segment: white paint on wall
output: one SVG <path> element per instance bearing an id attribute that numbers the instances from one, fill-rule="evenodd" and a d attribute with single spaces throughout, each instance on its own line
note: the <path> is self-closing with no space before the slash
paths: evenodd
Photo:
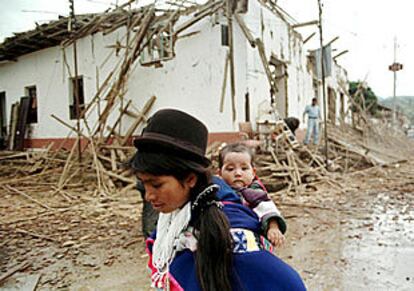
<path id="1" fill-rule="evenodd" d="M 224 68 L 228 47 L 221 45 L 221 24 L 227 24 L 225 17 L 220 14 L 202 20 L 183 32 L 183 34 L 196 32 L 191 36 L 180 39 L 175 44 L 175 56 L 172 60 L 164 62 L 162 68 L 142 67 L 137 60 L 129 76 L 123 103 L 132 100 L 134 108 L 140 110 L 151 96 L 157 97 L 150 114 L 161 108 L 176 108 L 187 112 L 202 120 L 208 127 L 210 132 L 226 132 L 238 130 L 237 123 L 245 120 L 245 96 L 248 92 L 250 99 L 250 116 L 253 124 L 257 117 L 259 105 L 270 101 L 269 86 L 258 51 L 250 46 L 236 21 L 233 22 L 234 40 L 236 123 L 232 119 L 232 111 L 229 73 L 224 103 L 224 112 L 219 112 L 220 99 L 224 74 Z M 38 100 L 38 124 L 32 125 L 31 138 L 50 138 L 67 137 L 71 131 L 52 118 L 51 113 L 75 127 L 76 121 L 69 119 L 69 77 L 74 74 L 73 61 L 73 45 L 64 49 L 55 47 L 42 50 L 20 57 L 17 62 L 0 63 L 0 91 L 6 91 L 8 116 L 12 104 L 20 99 L 26 86 L 36 85 Z M 311 73 L 307 68 L 307 61 L 300 35 L 291 29 L 287 23 L 254 1 L 249 1 L 249 12 L 242 16 L 254 37 L 263 38 L 267 59 L 273 54 L 287 64 L 287 94 L 288 98 L 287 115 L 301 118 L 304 109 L 314 96 Z M 97 89 L 116 67 L 115 75 L 119 74 L 119 64 L 123 60 L 125 51 L 121 49 L 117 57 L 112 47 L 118 41 L 124 45 L 126 41 L 126 29 L 122 27 L 107 35 L 97 33 L 77 41 L 78 61 L 78 74 L 83 76 L 85 103 L 88 104 L 95 96 Z M 88 125 L 94 130 L 97 126 L 98 106 L 94 106 L 87 118 Z M 109 118 L 107 125 L 113 124 L 119 114 L 119 100 Z M 122 122 L 122 133 L 127 130 L 132 121 L 131 117 L 125 117 Z M 339 77 L 334 76 L 327 82 L 333 86 Z M 344 71 L 337 68 L 337 75 L 343 77 Z M 99 102 L 102 111 L 106 103 L 105 99 Z M 186 19 L 180 19 L 181 24 Z M 65 54 L 67 63 L 63 60 Z"/>

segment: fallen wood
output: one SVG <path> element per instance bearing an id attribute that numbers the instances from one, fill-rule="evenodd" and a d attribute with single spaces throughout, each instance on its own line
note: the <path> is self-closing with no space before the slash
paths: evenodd
<path id="1" fill-rule="evenodd" d="M 104 170 L 104 174 L 110 177 L 112 177 L 124 182 L 128 183 L 129 184 L 134 184 L 137 182 L 134 179 L 125 177 L 121 175 L 116 174 L 110 171 Z"/>
<path id="2" fill-rule="evenodd" d="M 133 244 L 138 243 L 136 242 L 141 242 L 143 239 L 141 234 L 141 237 L 133 239 L 127 242 L 123 245 L 123 248 L 126 248 Z"/>
<path id="3" fill-rule="evenodd" d="M 66 177 L 69 170 L 72 164 L 71 163 L 72 158 L 76 149 L 78 141 L 78 139 L 76 139 L 75 143 L 74 143 L 67 159 L 58 183 L 58 188 L 61 189 L 62 189 L 67 180 Z"/>
<path id="4" fill-rule="evenodd" d="M 25 261 L 21 263 L 12 268 L 2 275 L 0 275 L 0 286 L 6 279 L 10 277 L 17 272 L 21 271 L 27 268 L 31 265 L 28 261 Z"/>
<path id="5" fill-rule="evenodd" d="M 235 74 L 234 53 L 233 26 L 232 22 L 233 14 L 233 4 L 232 0 L 226 0 L 226 13 L 228 29 L 228 33 L 229 53 L 230 75 L 230 84 L 231 94 L 232 116 L 232 121 L 235 122 L 236 120 L 236 116 L 235 85 Z"/>
<path id="6" fill-rule="evenodd" d="M 113 149 L 110 150 L 111 162 L 111 169 L 113 172 L 117 171 L 116 157 L 115 150 Z"/>
<path id="7" fill-rule="evenodd" d="M 18 233 L 29 235 L 36 238 L 39 238 L 54 242 L 58 242 L 57 240 L 49 236 L 45 235 L 39 234 L 32 232 L 17 228 L 16 231 Z"/>
<path id="8" fill-rule="evenodd" d="M 155 95 L 154 97 L 153 95 L 146 103 L 144 106 L 140 115 L 134 122 L 130 127 L 127 132 L 123 138 L 120 143 L 121 146 L 125 146 L 125 145 L 136 129 L 139 125 L 144 119 L 146 114 L 148 114 L 149 111 L 154 103 L 156 99 Z"/>
<path id="9" fill-rule="evenodd" d="M 83 134 L 81 130 L 78 130 L 74 127 L 64 121 L 55 115 L 53 114 L 51 114 L 51 117 L 55 119 L 59 122 L 67 127 L 73 131 L 81 136 L 86 137 L 84 138 L 88 138 L 87 136 Z"/>
<path id="10" fill-rule="evenodd" d="M 234 15 L 237 22 L 242 30 L 243 33 L 249 42 L 252 48 L 255 48 L 256 46 L 256 42 L 254 38 L 244 21 L 242 17 L 237 13 L 234 14 Z"/>
<path id="11" fill-rule="evenodd" d="M 222 86 L 221 94 L 219 111 L 222 113 L 224 110 L 224 101 L 226 93 L 227 81 L 228 70 L 229 60 L 229 55 L 227 52 L 225 59 L 224 74 Z"/>
<path id="12" fill-rule="evenodd" d="M 295 207 L 306 208 L 312 208 L 326 210 L 336 211 L 338 210 L 331 207 L 325 207 L 316 205 L 308 204 L 295 203 L 279 202 L 278 205 L 283 206 Z"/>
<path id="13" fill-rule="evenodd" d="M 256 38 L 255 43 L 256 43 L 260 58 L 262 62 L 263 67 L 269 83 L 270 87 L 275 93 L 278 92 L 277 88 L 273 80 L 273 79 L 269 66 L 265 51 L 263 43 L 259 38 Z"/>
<path id="14" fill-rule="evenodd" d="M 19 223 L 28 221 L 33 220 L 40 219 L 38 218 L 51 215 L 55 215 L 57 213 L 61 213 L 66 212 L 70 210 L 72 210 L 72 208 L 66 208 L 62 209 L 58 209 L 51 211 L 45 211 L 36 215 L 30 216 L 31 217 L 19 218 L 11 221 L 7 221 L 0 223 L 0 225 L 7 225 Z"/>
<path id="15" fill-rule="evenodd" d="M 14 192 L 37 204 L 42 207 L 49 210 L 52 210 L 52 208 L 45 204 L 33 198 L 27 194 L 19 190 L 8 185 L 6 185 L 2 187 L 5 188 Z"/>
<path id="16" fill-rule="evenodd" d="M 108 134 L 105 140 L 106 144 L 108 142 L 111 136 L 115 131 L 115 130 L 119 123 L 120 124 L 122 118 L 125 113 L 126 115 L 129 111 L 128 112 L 128 107 L 129 107 L 132 101 L 133 100 L 129 100 L 123 109 L 124 110 L 119 110 L 121 111 L 117 119 L 112 127 L 111 126 Z"/>
<path id="17" fill-rule="evenodd" d="M 180 33 L 205 17 L 214 13 L 220 8 L 221 8 L 223 4 L 219 1 L 220 2 L 213 2 L 206 7 L 202 12 L 198 14 L 193 18 L 185 22 L 176 28 L 174 34 L 176 38 L 179 33 Z"/>

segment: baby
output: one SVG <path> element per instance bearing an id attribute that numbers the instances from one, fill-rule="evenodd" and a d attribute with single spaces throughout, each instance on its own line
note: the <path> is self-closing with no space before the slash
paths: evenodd
<path id="1" fill-rule="evenodd" d="M 244 203 L 257 214 L 262 225 L 263 232 L 267 238 L 275 247 L 279 247 L 283 245 L 285 240 L 284 234 L 286 230 L 286 223 L 280 212 L 274 203 L 269 197 L 265 189 L 256 177 L 256 169 L 254 166 L 254 158 L 252 150 L 244 144 L 238 143 L 226 145 L 220 152 L 219 159 L 219 174 L 227 184 L 229 184 L 241 197 Z"/>

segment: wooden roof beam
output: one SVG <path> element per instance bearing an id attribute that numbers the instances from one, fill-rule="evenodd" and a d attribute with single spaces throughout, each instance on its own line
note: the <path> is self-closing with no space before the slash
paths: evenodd
<path id="1" fill-rule="evenodd" d="M 317 20 L 312 20 L 314 21 L 310 21 L 296 24 L 292 25 L 293 30 L 294 29 L 296 28 L 303 27 L 313 25 L 318 25 L 319 23 L 319 21 Z"/>

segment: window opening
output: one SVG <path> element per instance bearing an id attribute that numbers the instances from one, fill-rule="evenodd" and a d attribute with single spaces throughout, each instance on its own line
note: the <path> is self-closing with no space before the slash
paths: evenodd
<path id="1" fill-rule="evenodd" d="M 32 123 L 30 124 L 37 123 L 38 121 L 38 112 L 37 97 L 37 93 L 36 86 L 29 86 L 25 87 L 25 95 L 29 97 L 30 98 L 29 103 L 30 104 L 29 106 L 27 119 L 27 123 Z"/>
<path id="2" fill-rule="evenodd" d="M 76 78 L 71 78 L 70 81 L 70 100 L 69 107 L 70 115 L 70 119 L 74 119 L 83 118 L 83 112 L 85 108 L 84 95 L 84 89 L 83 76 L 79 76 Z M 78 96 L 79 104 L 79 114 L 77 111 L 77 98 Z"/>

